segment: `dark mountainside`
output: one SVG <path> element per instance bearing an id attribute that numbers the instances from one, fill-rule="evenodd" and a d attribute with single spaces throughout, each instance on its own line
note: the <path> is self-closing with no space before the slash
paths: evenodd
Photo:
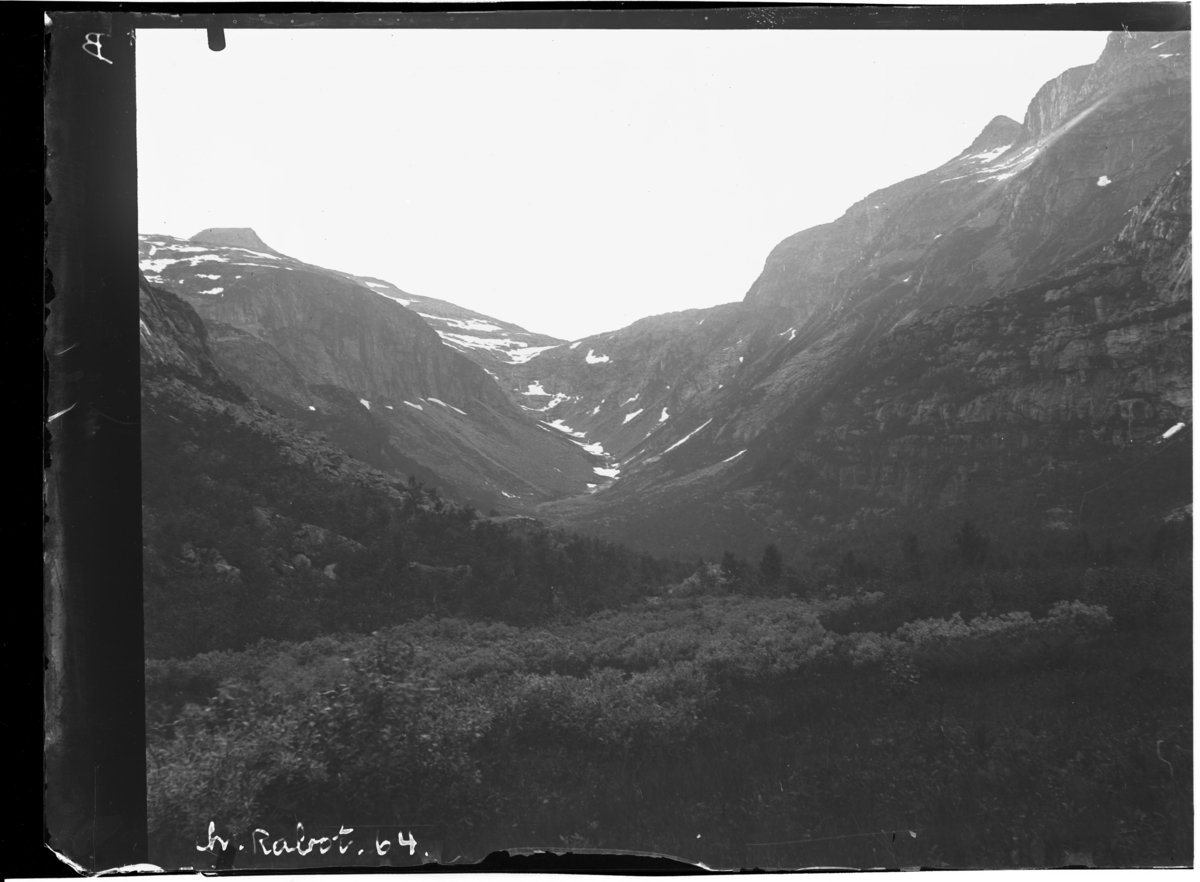
<path id="1" fill-rule="evenodd" d="M 528 508 L 541 500 L 584 491 L 593 476 L 594 459 L 558 433 L 531 420 L 480 366 L 446 344 L 425 318 L 404 304 L 429 312 L 437 309 L 397 290 L 250 247 L 261 242 L 251 229 L 208 230 L 189 241 L 163 236 L 141 236 L 141 265 L 149 280 L 185 298 L 204 320 L 214 360 L 225 374 L 264 404 L 312 431 L 323 432 L 355 458 L 403 478 L 411 474 L 442 489 L 449 497 L 487 509 L 511 499 Z M 485 324 L 485 317 L 467 317 L 460 324 Z"/>
<path id="2" fill-rule="evenodd" d="M 287 418 L 254 400 L 223 374 L 209 347 L 211 337 L 196 312 L 182 299 L 142 278 L 140 297 L 143 394 L 143 533 L 147 654 L 152 657 L 178 657 L 218 649 L 238 649 L 264 638 L 298 640 L 338 631 L 362 632 L 428 615 L 491 617 L 519 623 L 539 621 L 566 608 L 580 614 L 627 601 L 674 574 L 672 565 L 595 540 L 551 530 L 526 517 L 488 517 L 448 501 L 415 479 L 386 474 L 350 455 L 307 424 Z M 362 436 L 374 428 L 363 418 Z"/>
<path id="3" fill-rule="evenodd" d="M 965 516 L 996 523 L 1018 546 L 1045 529 L 1118 538 L 1153 528 L 1174 509 L 1188 503 L 1189 442 L 1179 443 L 1099 498 L 1085 495 L 1155 451 L 1148 445 L 1178 422 L 1190 422 L 1190 167 L 1190 36 L 1113 34 L 1098 63 L 1068 71 L 1038 91 L 1022 124 L 998 116 L 962 154 L 930 172 L 869 195 L 835 222 L 795 234 L 777 246 L 742 303 L 642 320 L 624 329 L 546 352 L 524 365 L 525 377 L 561 400 L 549 412 L 619 459 L 620 479 L 589 497 L 542 505 L 540 516 L 666 553 L 717 556 L 725 549 L 752 554 L 768 536 L 791 558 L 823 549 L 829 554 L 899 536 L 916 519 L 934 535 Z M 1130 240 L 1156 243 L 1141 249 L 1115 248 Z"/>

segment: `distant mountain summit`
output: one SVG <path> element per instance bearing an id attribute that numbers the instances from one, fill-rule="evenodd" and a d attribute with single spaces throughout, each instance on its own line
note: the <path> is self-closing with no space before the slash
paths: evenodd
<path id="1" fill-rule="evenodd" d="M 993 118 L 967 149 L 958 156 L 973 155 L 985 152 L 989 152 L 1001 147 L 1007 148 L 1020 139 L 1025 133 L 1025 129 L 1022 124 L 1006 116 L 1000 115 Z"/>
<path id="2" fill-rule="evenodd" d="M 252 228 L 221 228 L 208 228 L 192 236 L 190 240 L 195 243 L 223 247 L 244 248 L 279 255 L 279 252 L 267 245 Z"/>

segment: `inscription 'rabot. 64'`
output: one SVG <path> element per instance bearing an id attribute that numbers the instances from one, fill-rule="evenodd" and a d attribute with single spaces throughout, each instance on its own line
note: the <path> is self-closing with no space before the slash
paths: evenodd
<path id="1" fill-rule="evenodd" d="M 320 855 L 328 854 L 336 845 L 339 854 L 354 853 L 361 856 L 367 849 L 363 846 L 353 852 L 354 840 L 348 837 L 355 831 L 353 827 L 340 826 L 337 835 L 317 837 L 306 837 L 303 823 L 297 823 L 294 842 L 283 836 L 272 841 L 268 830 L 257 828 L 250 835 L 252 854 L 280 856 L 291 854 L 306 856 L 315 852 Z M 207 844 L 195 846 L 197 851 L 222 854 L 230 847 L 230 840 L 217 835 L 214 821 L 209 821 Z M 415 856 L 417 841 L 410 830 L 406 839 L 404 831 L 398 831 L 395 843 L 401 847 L 408 846 L 410 856 Z M 393 843 L 390 838 L 380 839 L 377 833 L 374 840 L 375 854 L 382 857 L 388 854 Z M 238 844 L 238 851 L 245 851 L 245 844 Z"/>

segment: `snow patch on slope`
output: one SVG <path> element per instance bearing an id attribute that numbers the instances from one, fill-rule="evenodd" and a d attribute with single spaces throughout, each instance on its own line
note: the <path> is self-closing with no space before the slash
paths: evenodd
<path id="1" fill-rule="evenodd" d="M 141 269 L 145 272 L 156 274 L 160 274 L 165 267 L 169 265 L 181 262 L 182 258 L 160 258 L 152 260 L 144 260 L 140 262 Z"/>
<path id="2" fill-rule="evenodd" d="M 983 153 L 975 154 L 968 158 L 978 161 L 983 161 L 987 162 L 996 159 L 1010 148 L 1013 144 L 1008 144 Z"/>
<path id="3" fill-rule="evenodd" d="M 413 303 L 413 300 L 399 297 L 388 293 L 382 290 L 376 290 L 376 292 L 382 296 L 392 300 L 406 307 Z"/>
<path id="4" fill-rule="evenodd" d="M 575 438 L 585 438 L 587 433 L 574 430 L 570 427 L 560 418 L 550 422 L 541 421 L 541 422 Z"/>
<path id="5" fill-rule="evenodd" d="M 713 418 L 710 417 L 706 422 L 680 440 L 676 442 L 663 451 L 664 454 L 670 452 L 689 440 L 700 431 L 712 422 Z"/>
<path id="6" fill-rule="evenodd" d="M 463 320 L 444 317 L 417 312 L 420 316 L 427 319 L 445 323 L 453 327 L 465 330 L 469 330 L 491 332 L 503 330 L 500 326 L 489 322 L 475 319 L 469 319 Z M 511 345 L 513 341 L 503 341 Z"/>
<path id="7" fill-rule="evenodd" d="M 437 398 L 430 397 L 425 400 L 441 405 L 443 407 L 454 410 L 460 414 L 466 415 L 466 412 Z"/>
<path id="8" fill-rule="evenodd" d="M 514 364 L 523 364 L 540 354 L 551 349 L 557 348 L 562 344 L 554 344 L 554 345 L 538 347 L 526 347 L 508 352 L 509 363 Z"/>

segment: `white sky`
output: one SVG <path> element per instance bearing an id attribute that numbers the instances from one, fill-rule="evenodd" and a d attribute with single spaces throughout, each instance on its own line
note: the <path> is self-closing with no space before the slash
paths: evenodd
<path id="1" fill-rule="evenodd" d="M 204 30 L 144 30 L 137 33 L 140 231 L 188 237 L 209 226 L 253 227 L 269 246 L 310 263 L 385 279 L 412 293 L 442 298 L 537 331 L 571 339 L 624 326 L 643 316 L 741 300 L 776 242 L 801 229 L 833 220 L 870 191 L 931 169 L 963 150 L 995 114 L 1022 120 L 1029 100 L 1047 79 L 1100 56 L 1107 34 L 1095 32 L 799 31 L 226 30 L 227 49 L 210 52 Z"/>

